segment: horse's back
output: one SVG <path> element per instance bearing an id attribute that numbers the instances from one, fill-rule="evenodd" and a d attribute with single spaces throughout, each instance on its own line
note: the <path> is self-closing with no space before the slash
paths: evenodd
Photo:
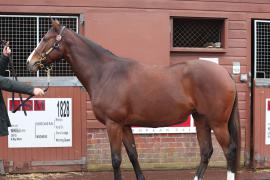
<path id="1" fill-rule="evenodd" d="M 235 91 L 235 86 L 234 81 L 227 70 L 225 68 L 218 64 L 206 61 L 201 61 L 195 60 L 197 61 L 188 61 L 184 63 L 174 65 L 174 66 L 170 67 L 171 73 L 172 71 L 173 76 L 177 77 L 181 82 L 185 81 L 189 81 L 193 87 L 193 89 L 196 88 L 202 89 L 201 90 L 210 88 L 214 90 L 222 90 L 218 88 L 221 88 L 225 90 L 230 90 Z"/>
<path id="2" fill-rule="evenodd" d="M 212 87 L 211 88 L 211 89 L 216 90 L 222 90 L 218 88 L 221 88 L 228 91 L 230 90 L 235 91 L 235 85 L 234 81 L 227 70 L 225 68 L 218 64 L 206 61 L 193 61 L 189 63 L 186 64 L 192 76 L 192 80 L 196 83 L 197 86 L 201 88 L 206 86 L 206 88 Z"/>

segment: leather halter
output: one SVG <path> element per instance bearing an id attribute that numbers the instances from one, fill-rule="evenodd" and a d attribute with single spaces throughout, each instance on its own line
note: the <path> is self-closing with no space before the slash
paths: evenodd
<path id="1" fill-rule="evenodd" d="M 52 47 L 48 49 L 45 53 L 42 53 L 38 52 L 35 48 L 35 52 L 36 52 L 40 55 L 40 59 L 34 64 L 38 64 L 40 67 L 42 69 L 47 66 L 49 65 L 46 62 L 46 61 L 48 58 L 49 54 L 55 50 L 59 49 L 60 45 L 59 43 L 61 42 L 63 35 L 62 35 L 65 28 L 65 26 L 62 26 L 62 27 L 58 35 L 56 36 L 55 41 L 52 46 Z"/>

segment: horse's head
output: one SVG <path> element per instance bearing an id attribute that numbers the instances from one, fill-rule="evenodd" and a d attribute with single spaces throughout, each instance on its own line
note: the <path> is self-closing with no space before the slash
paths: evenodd
<path id="1" fill-rule="evenodd" d="M 27 65 L 30 71 L 34 72 L 38 70 L 44 68 L 42 67 L 47 66 L 57 60 L 60 60 L 63 56 L 64 47 L 61 44 L 63 40 L 63 32 L 65 28 L 65 27 L 60 25 L 59 21 L 55 20 L 52 20 L 52 26 L 49 30 L 41 40 L 40 42 L 30 55 L 27 60 Z"/>

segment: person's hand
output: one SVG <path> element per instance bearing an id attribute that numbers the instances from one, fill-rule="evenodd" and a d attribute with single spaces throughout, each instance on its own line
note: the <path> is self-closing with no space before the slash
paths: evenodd
<path id="1" fill-rule="evenodd" d="M 11 53 L 11 49 L 7 46 L 4 46 L 3 51 L 3 55 L 7 57 L 9 57 Z"/>
<path id="2" fill-rule="evenodd" d="M 37 95 L 43 96 L 45 93 L 43 89 L 39 88 L 34 88 L 33 93 L 35 96 L 39 96 Z"/>

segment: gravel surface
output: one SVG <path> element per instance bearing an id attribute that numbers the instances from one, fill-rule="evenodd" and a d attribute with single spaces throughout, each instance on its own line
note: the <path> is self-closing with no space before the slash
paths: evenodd
<path id="1" fill-rule="evenodd" d="M 14 175 L 1 176 L 0 179 L 7 180 L 53 180 L 57 179 L 62 180 L 88 180 L 86 179 L 93 180 L 113 180 L 113 174 L 110 170 L 105 172 L 78 172 L 56 173 L 43 173 L 21 174 L 12 174 Z M 144 173 L 146 180 L 194 180 L 194 174 L 195 170 L 158 170 L 156 171 L 144 171 Z M 263 170 L 255 172 L 250 171 L 246 170 L 242 170 L 239 174 L 239 180 L 270 180 L 270 170 Z M 226 180 L 226 169 L 208 169 L 205 175 L 204 180 Z M 136 180 L 135 176 L 133 171 L 122 171 L 122 180 Z"/>

